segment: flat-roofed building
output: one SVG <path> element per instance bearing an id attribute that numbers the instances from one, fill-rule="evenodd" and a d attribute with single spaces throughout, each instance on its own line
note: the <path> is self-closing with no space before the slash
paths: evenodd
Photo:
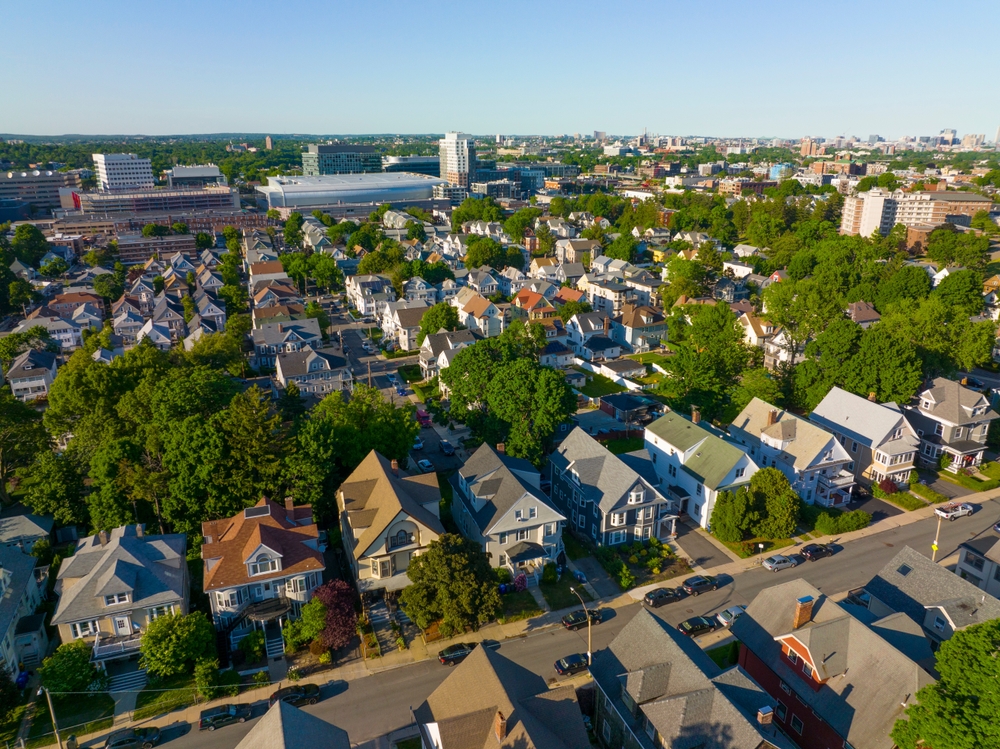
<path id="1" fill-rule="evenodd" d="M 179 252 L 193 256 L 196 251 L 195 238 L 194 234 L 178 235 L 171 235 L 159 237 L 147 237 L 139 233 L 123 233 L 118 235 L 118 247 L 119 259 L 123 265 L 132 265 L 144 263 L 151 258 L 164 259 Z"/>
<path id="2" fill-rule="evenodd" d="M 65 172 L 32 170 L 0 171 L 0 200 L 12 200 L 24 202 L 41 209 L 60 208 L 60 188 L 79 188 L 81 184 L 81 175 L 79 171 Z"/>
<path id="3" fill-rule="evenodd" d="M 316 207 L 355 203 L 378 203 L 426 200 L 432 199 L 434 186 L 442 183 L 441 179 L 424 175 L 405 173 L 380 173 L 376 174 L 354 174 L 315 176 L 281 176 L 269 177 L 267 186 L 259 186 L 255 189 L 264 197 L 268 209 L 290 208 L 311 210 Z"/>
<path id="4" fill-rule="evenodd" d="M 171 188 L 163 189 L 146 189 L 110 192 L 85 192 L 75 189 L 61 189 L 60 194 L 61 204 L 64 209 L 78 211 L 84 214 L 172 213 L 189 211 L 222 210 L 238 211 L 240 207 L 239 194 L 236 189 L 223 186 L 213 186 L 196 189 Z"/>
<path id="5" fill-rule="evenodd" d="M 155 184 L 150 159 L 139 157 L 135 154 L 93 154 L 93 160 L 96 168 L 98 188 L 103 192 L 126 191 L 138 189 L 151 189 Z"/>
<path id="6" fill-rule="evenodd" d="M 210 185 L 228 185 L 227 178 L 221 172 L 218 166 L 211 164 L 206 165 L 176 166 L 166 171 L 168 186 L 172 188 L 177 187 L 200 187 Z"/>
<path id="7" fill-rule="evenodd" d="M 440 177 L 440 156 L 385 156 L 382 160 L 382 167 L 384 172 L 405 172 L 426 175 L 436 177 Z"/>
<path id="8" fill-rule="evenodd" d="M 302 153 L 303 175 L 314 176 L 378 172 L 382 172 L 382 160 L 374 146 L 351 144 L 309 144 L 306 151 Z"/>
<path id="9" fill-rule="evenodd" d="M 991 210 L 992 203 L 989 198 L 975 193 L 951 191 L 925 191 L 910 193 L 874 188 L 856 196 L 846 198 L 842 215 L 841 234 L 869 236 L 876 231 L 885 236 L 895 225 L 935 227 L 945 223 L 968 225 L 977 212 Z"/>

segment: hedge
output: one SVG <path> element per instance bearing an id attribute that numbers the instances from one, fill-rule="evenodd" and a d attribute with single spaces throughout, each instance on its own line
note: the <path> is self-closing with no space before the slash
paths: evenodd
<path id="1" fill-rule="evenodd" d="M 821 513 L 817 519 L 815 527 L 816 532 L 822 535 L 836 535 L 862 529 L 868 526 L 871 521 L 871 515 L 863 510 L 856 510 L 842 513 L 836 516 L 832 516 L 825 512 Z"/>
<path id="2" fill-rule="evenodd" d="M 911 492 L 933 503 L 940 503 L 949 501 L 949 497 L 937 491 L 926 485 L 918 483 L 914 483 L 909 486 Z"/>

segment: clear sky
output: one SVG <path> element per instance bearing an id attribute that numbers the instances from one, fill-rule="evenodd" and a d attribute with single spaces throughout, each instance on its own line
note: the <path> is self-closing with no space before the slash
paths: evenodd
<path id="1" fill-rule="evenodd" d="M 40 134 L 333 133 L 422 133 L 455 130 L 484 134 L 638 133 L 765 136 L 930 135 L 948 127 L 993 138 L 1000 123 L 1000 92 L 995 71 L 1000 15 L 996 0 L 941 3 L 926 0 L 843 2 L 753 0 L 565 1 L 325 0 L 31 0 L 2 3 L 3 40 L 0 44 L 0 133 Z"/>

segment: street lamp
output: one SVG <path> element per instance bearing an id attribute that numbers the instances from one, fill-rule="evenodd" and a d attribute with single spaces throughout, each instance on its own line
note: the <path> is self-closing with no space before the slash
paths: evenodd
<path id="1" fill-rule="evenodd" d="M 576 595 L 580 601 L 587 618 L 588 642 L 588 649 L 587 654 L 589 667 L 592 663 L 592 623 L 589 612 L 583 599 L 575 587 L 571 586 L 569 590 Z"/>
<path id="2" fill-rule="evenodd" d="M 35 696 L 40 696 L 44 692 L 46 696 L 54 730 L 58 747 L 59 749 L 63 749 L 62 743 L 51 698 L 49 691 L 45 686 L 40 686 Z"/>

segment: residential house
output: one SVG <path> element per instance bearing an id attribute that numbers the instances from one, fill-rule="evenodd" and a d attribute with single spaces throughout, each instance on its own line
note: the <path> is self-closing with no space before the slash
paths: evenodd
<path id="1" fill-rule="evenodd" d="M 872 395 L 866 399 L 834 386 L 809 416 L 810 420 L 834 435 L 851 456 L 851 463 L 847 465 L 857 480 L 869 485 L 889 478 L 900 487 L 907 487 L 921 440 L 898 405 L 894 403 L 879 404 Z"/>
<path id="2" fill-rule="evenodd" d="M 296 303 L 280 304 L 265 307 L 255 307 L 251 309 L 251 317 L 252 323 L 256 328 L 265 323 L 290 322 L 306 318 L 304 305 Z"/>
<path id="3" fill-rule="evenodd" d="M 758 255 L 762 252 L 760 249 L 754 246 L 745 244 L 737 244 L 732 251 L 733 256 L 744 259 Z"/>
<path id="4" fill-rule="evenodd" d="M 557 266 L 559 261 L 553 257 L 536 257 L 532 259 L 529 268 L 528 275 L 533 278 L 544 278 L 548 275 L 555 273 L 555 266 Z M 547 273 L 544 269 L 551 268 L 552 270 Z"/>
<path id="5" fill-rule="evenodd" d="M 627 393 L 619 393 L 600 397 L 599 409 L 619 422 L 629 425 L 643 424 L 651 419 L 650 410 L 652 402 L 645 398 Z"/>
<path id="6" fill-rule="evenodd" d="M 396 338 L 399 330 L 399 320 L 396 314 L 399 310 L 410 309 L 418 309 L 425 312 L 430 306 L 426 301 L 408 301 L 404 299 L 399 301 L 380 301 L 375 314 L 375 323 L 382 329 L 383 337 L 390 340 Z"/>
<path id="7" fill-rule="evenodd" d="M 770 720 L 774 710 L 774 700 L 740 665 L 723 670 L 693 641 L 643 607 L 606 648 L 595 652 L 590 670 L 596 689 L 594 729 L 599 745 L 608 749 L 650 749 L 712 747 L 731 749 L 797 749 L 796 744 Z"/>
<path id="8" fill-rule="evenodd" d="M 236 746 L 236 749 L 297 749 L 301 747 L 310 747 L 314 749 L 352 749 L 348 733 L 337 726 L 278 699 L 256 722 Z"/>
<path id="9" fill-rule="evenodd" d="M 744 340 L 749 344 L 760 348 L 764 348 L 765 344 L 774 333 L 774 326 L 769 322 L 758 317 L 754 314 L 750 312 L 745 312 L 739 316 L 738 322 L 743 330 Z"/>
<path id="10" fill-rule="evenodd" d="M 428 308 L 410 307 L 406 309 L 397 309 L 393 316 L 394 328 L 396 332 L 396 341 L 400 351 L 414 351 L 418 349 L 417 339 L 419 334 L 421 321 Z"/>
<path id="11" fill-rule="evenodd" d="M 544 216 L 537 219 L 535 223 L 535 230 L 545 224 L 554 235 L 560 238 L 566 238 L 571 239 L 577 236 L 577 228 L 560 217 Z"/>
<path id="12" fill-rule="evenodd" d="M 986 565 L 996 566 L 982 555 L 998 542 L 994 536 L 976 538 L 960 545 L 959 559 L 954 573 L 908 546 L 904 546 L 864 587 L 850 591 L 846 602 L 866 608 L 877 621 L 898 614 L 908 617 L 927 641 L 927 668 L 933 668 L 932 650 L 959 630 L 1000 617 L 1000 601 L 989 593 L 989 580 L 985 579 Z"/>
<path id="13" fill-rule="evenodd" d="M 43 601 L 43 588 L 35 569 L 36 559 L 18 548 L 0 546 L 0 672 L 6 670 L 13 681 L 21 674 L 21 663 L 27 668 L 37 668 L 47 653 L 48 641 L 44 624 L 45 614 L 33 614 Z"/>
<path id="14" fill-rule="evenodd" d="M 183 338 L 186 334 L 186 325 L 183 306 L 180 302 L 174 300 L 165 294 L 161 294 L 156 300 L 150 319 L 152 323 L 164 326 L 169 332 L 171 340 L 175 342 Z"/>
<path id="15" fill-rule="evenodd" d="M 566 326 L 569 344 L 579 356 L 585 344 L 593 337 L 598 336 L 611 337 L 611 319 L 605 312 L 596 311 L 587 313 L 578 313 L 570 318 Z"/>
<path id="16" fill-rule="evenodd" d="M 28 349 L 17 356 L 13 359 L 6 373 L 6 380 L 14 397 L 23 402 L 46 398 L 57 373 L 57 359 L 54 353 L 32 349 Z"/>
<path id="17" fill-rule="evenodd" d="M 49 336 L 58 344 L 63 352 L 69 352 L 82 346 L 82 328 L 71 320 L 56 316 L 37 316 L 23 320 L 13 329 L 12 333 L 24 333 L 35 327 L 39 326 L 45 329 Z"/>
<path id="18" fill-rule="evenodd" d="M 533 322 L 539 322 L 557 317 L 559 311 L 542 295 L 525 288 L 520 291 L 514 299 L 512 311 L 513 316 Z"/>
<path id="19" fill-rule="evenodd" d="M 433 306 L 437 300 L 437 292 L 433 285 L 419 277 L 412 277 L 403 284 L 403 297 L 407 302 L 423 301 L 429 306 Z"/>
<path id="20" fill-rule="evenodd" d="M 499 292 L 503 295 L 509 297 L 517 294 L 525 285 L 528 281 L 528 276 L 523 273 L 523 271 L 512 266 L 509 266 L 496 276 Z"/>
<path id="21" fill-rule="evenodd" d="M 187 539 L 184 534 L 146 535 L 143 524 L 124 526 L 78 540 L 72 555 L 63 559 L 54 589 L 59 598 L 50 624 L 57 626 L 62 642 L 84 639 L 93 644 L 92 660 L 103 666 L 105 661 L 129 658 L 137 655 L 143 633 L 150 622 L 161 616 L 173 613 L 186 614 L 188 610 L 189 578 L 186 560 Z"/>
<path id="22" fill-rule="evenodd" d="M 216 331 L 220 332 L 225 330 L 227 316 L 225 304 L 205 291 L 200 290 L 195 293 L 193 298 L 197 312 L 195 314 L 203 320 L 210 321 L 215 327 Z"/>
<path id="23" fill-rule="evenodd" d="M 292 285 L 278 281 L 266 281 L 259 286 L 251 296 L 251 305 L 253 309 L 284 305 L 303 304 L 303 299 L 297 289 Z"/>
<path id="24" fill-rule="evenodd" d="M 539 356 L 539 363 L 543 366 L 550 367 L 556 369 L 562 369 L 571 366 L 574 355 L 572 350 L 561 340 L 553 340 L 548 342 L 542 351 Z"/>
<path id="25" fill-rule="evenodd" d="M 704 528 L 708 528 L 718 494 L 723 491 L 734 491 L 747 484 L 760 466 L 745 451 L 722 438 L 721 433 L 717 433 L 702 424 L 699 411 L 695 410 L 690 420 L 672 411 L 647 425 L 645 431 L 646 446 L 657 474 L 667 489 L 666 493 L 679 503 L 679 512 L 684 513 Z"/>
<path id="26" fill-rule="evenodd" d="M 648 270 L 643 269 L 637 272 L 626 275 L 623 282 L 631 290 L 630 295 L 632 302 L 639 305 L 652 306 L 659 304 L 660 292 L 664 282 Z"/>
<path id="27" fill-rule="evenodd" d="M 437 302 L 449 302 L 459 292 L 460 288 L 459 284 L 453 279 L 448 278 L 440 283 L 435 285 L 436 296 Z"/>
<path id="28" fill-rule="evenodd" d="M 983 603 L 989 598 L 992 605 L 1000 594 L 1000 539 L 991 534 L 983 534 L 960 544 L 960 554 L 954 573 L 989 595 L 986 597 L 979 596 Z M 988 618 L 1000 618 L 1000 613 L 996 613 L 993 607 L 979 615 Z M 957 612 L 948 620 L 962 622 L 969 621 Z M 973 601 L 973 609 L 965 611 L 970 617 L 980 614 Z"/>
<path id="29" fill-rule="evenodd" d="M 348 277 L 345 284 L 349 304 L 364 316 L 375 314 L 377 304 L 380 299 L 387 299 L 395 302 L 395 291 L 388 276 L 368 274 Z"/>
<path id="30" fill-rule="evenodd" d="M 634 352 L 643 352 L 660 347 L 667 337 L 668 328 L 665 316 L 650 306 L 631 304 L 624 304 L 620 314 L 611 320 L 610 331 L 612 340 L 624 345 Z"/>
<path id="31" fill-rule="evenodd" d="M 290 281 L 289 277 L 285 271 L 282 264 L 279 260 L 269 260 L 249 265 L 248 271 L 248 286 L 251 294 L 255 292 L 258 286 L 262 283 L 272 280 L 285 281 Z"/>
<path id="32" fill-rule="evenodd" d="M 477 646 L 413 712 L 423 749 L 591 749 L 575 686 L 550 686 L 543 677 L 512 661 L 491 648 Z"/>
<path id="33" fill-rule="evenodd" d="M 310 600 L 316 588 L 322 583 L 325 566 L 319 535 L 310 505 L 295 506 L 291 498 L 287 498 L 283 506 L 267 498 L 262 498 L 252 507 L 246 508 L 233 517 L 207 521 L 202 524 L 203 543 L 201 549 L 204 585 L 216 630 L 227 636 L 229 646 L 233 647 L 245 636 L 256 629 L 264 630 L 268 657 L 280 656 L 284 651 L 280 627 L 283 623 L 301 616 L 302 606 Z"/>
<path id="34" fill-rule="evenodd" d="M 910 628 L 906 617 L 899 617 L 882 630 L 864 623 L 800 578 L 762 590 L 730 627 L 740 644 L 739 665 L 773 698 L 773 721 L 803 749 L 824 749 L 849 746 L 855 749 L 891 749 L 895 745 L 889 734 L 897 720 L 903 718 L 906 708 L 916 703 L 919 689 L 935 681 L 921 666 L 891 643 L 898 637 L 897 628 Z"/>
<path id="35" fill-rule="evenodd" d="M 676 533 L 677 503 L 660 490 L 660 481 L 649 455 L 642 451 L 616 456 L 581 428 L 576 426 L 549 457 L 552 502 L 570 521 L 570 526 L 580 537 L 588 537 L 599 546 L 614 545 L 655 537 L 663 541 Z"/>
<path id="36" fill-rule="evenodd" d="M 452 514 L 463 535 L 479 544 L 495 568 L 506 568 L 515 576 L 523 571 L 532 582 L 537 582 L 545 563 L 564 563 L 562 528 L 567 518 L 553 507 L 540 489 L 540 474 L 529 461 L 505 455 L 504 444 L 493 446 L 482 444 L 450 479 L 454 492 Z"/>
<path id="37" fill-rule="evenodd" d="M 344 548 L 359 591 L 398 591 L 410 584 L 406 570 L 412 558 L 424 552 L 429 544 L 446 532 L 439 518 L 441 493 L 434 473 L 401 477 L 396 461 L 390 461 L 373 450 L 367 456 L 338 489 L 337 497 Z"/>
<path id="38" fill-rule="evenodd" d="M 560 287 L 551 300 L 558 308 L 569 302 L 586 302 L 586 295 L 581 291 L 567 287 Z"/>
<path id="39" fill-rule="evenodd" d="M 15 259 L 9 266 L 10 271 L 14 274 L 14 276 L 30 282 L 38 276 L 37 271 L 33 268 L 17 259 Z"/>
<path id="40" fill-rule="evenodd" d="M 138 302 L 140 307 L 139 311 L 145 316 L 151 313 L 155 304 L 156 294 L 152 280 L 142 276 L 135 280 L 129 289 L 128 296 L 135 298 Z"/>
<path id="41" fill-rule="evenodd" d="M 919 463 L 935 466 L 940 462 L 945 463 L 945 469 L 954 473 L 960 469 L 977 467 L 982 463 L 989 423 L 999 415 L 991 409 L 989 400 L 982 394 L 951 380 L 940 377 L 933 380 L 930 386 L 916 396 L 916 404 L 904 407 L 904 415 L 921 440 L 921 448 L 917 458 Z"/>
<path id="42" fill-rule="evenodd" d="M 612 316 L 618 316 L 627 302 L 633 302 L 636 296 L 634 290 L 622 283 L 606 280 L 581 280 L 579 285 L 581 290 L 585 292 L 588 300 L 595 311 L 602 311 Z"/>
<path id="43" fill-rule="evenodd" d="M 734 279 L 725 276 L 718 279 L 712 292 L 715 299 L 731 304 L 739 301 L 748 299 L 750 295 L 750 290 L 745 280 L 740 278 Z"/>
<path id="44" fill-rule="evenodd" d="M 625 358 L 609 361 L 605 361 L 599 366 L 600 373 L 604 376 L 616 381 L 620 381 L 623 379 L 630 379 L 647 376 L 646 366 L 642 363 L 632 359 Z"/>
<path id="45" fill-rule="evenodd" d="M 799 343 L 794 343 L 784 328 L 777 328 L 773 335 L 765 339 L 763 344 L 764 354 L 764 367 L 774 372 L 783 365 L 797 364 L 804 360 L 804 346 Z"/>
<path id="46" fill-rule="evenodd" d="M 730 274 L 733 279 L 743 279 L 754 272 L 753 266 L 736 261 L 730 261 L 728 260 L 723 262 L 723 274 L 729 276 Z"/>
<path id="47" fill-rule="evenodd" d="M 826 507 L 842 507 L 850 502 L 855 482 L 853 458 L 834 434 L 815 424 L 754 397 L 728 427 L 731 438 L 748 449 L 750 456 L 759 466 L 776 468 L 782 472 L 801 499 L 808 504 L 819 504 Z"/>
<path id="48" fill-rule="evenodd" d="M 598 240 L 578 239 L 558 239 L 555 245 L 555 258 L 560 263 L 577 263 L 585 265 L 591 258 L 599 256 L 602 251 L 602 245 Z"/>
<path id="49" fill-rule="evenodd" d="M 104 320 L 104 315 L 102 311 L 93 305 L 87 304 L 80 304 L 73 312 L 70 316 L 71 321 L 82 330 L 89 329 L 98 331 L 102 329 Z"/>
<path id="50" fill-rule="evenodd" d="M 863 301 L 858 301 L 849 304 L 847 310 L 848 317 L 862 328 L 867 329 L 880 320 L 880 315 L 875 309 L 874 305 Z"/>
<path id="51" fill-rule="evenodd" d="M 95 293 L 89 292 L 72 292 L 70 293 L 65 293 L 54 296 L 47 304 L 49 308 L 55 311 L 58 315 L 67 319 L 71 317 L 73 312 L 81 305 L 88 304 L 99 310 L 103 314 L 105 310 L 104 299 Z"/>
<path id="52" fill-rule="evenodd" d="M 450 301 L 458 309 L 459 323 L 471 330 L 476 330 L 484 337 L 492 337 L 500 335 L 505 328 L 503 315 L 497 305 L 470 288 L 464 288 Z"/>
<path id="53" fill-rule="evenodd" d="M 499 285 L 490 268 L 484 267 L 470 270 L 466 278 L 466 285 L 486 298 L 494 295 L 498 292 Z"/>
<path id="54" fill-rule="evenodd" d="M 302 351 L 304 349 L 318 349 L 321 345 L 321 335 L 318 321 L 314 318 L 307 318 L 287 323 L 267 323 L 253 329 L 249 333 L 254 349 L 251 359 L 251 366 L 274 367 L 277 354 Z"/>
<path id="55" fill-rule="evenodd" d="M 556 266 L 555 278 L 559 285 L 566 284 L 575 287 L 581 278 L 585 275 L 586 271 L 582 263 L 571 263 L 565 262 Z"/>
<path id="56" fill-rule="evenodd" d="M 548 280 L 539 279 L 529 280 L 523 288 L 536 293 L 540 294 L 548 300 L 552 300 L 558 291 L 559 287 L 558 282 L 554 283 Z"/>
<path id="57" fill-rule="evenodd" d="M 115 334 L 121 337 L 126 348 L 130 348 L 138 343 L 138 335 L 145 323 L 144 317 L 139 313 L 130 308 L 124 308 L 113 318 L 112 325 Z"/>
<path id="58" fill-rule="evenodd" d="M 168 351 L 172 348 L 173 340 L 170 329 L 166 325 L 157 323 L 150 319 L 145 322 L 136 335 L 136 342 L 137 344 L 146 339 L 148 339 L 153 346 L 162 351 Z"/>
<path id="59" fill-rule="evenodd" d="M 420 348 L 419 359 L 420 368 L 424 379 L 428 380 L 439 375 L 440 371 L 447 367 L 458 351 L 473 344 L 480 339 L 473 331 L 466 329 L 451 332 L 443 330 L 426 336 Z"/>
<path id="60" fill-rule="evenodd" d="M 289 382 L 294 382 L 301 393 L 318 395 L 322 397 L 332 392 L 353 391 L 353 380 L 348 360 L 342 356 L 334 354 L 332 350 L 322 350 L 303 349 L 299 351 L 277 355 L 275 366 L 275 379 L 282 389 L 287 388 Z"/>
<path id="61" fill-rule="evenodd" d="M 211 293 L 215 294 L 224 284 L 222 277 L 219 273 L 213 271 L 206 267 L 203 267 L 196 280 L 198 288 Z"/>
<path id="62" fill-rule="evenodd" d="M 41 516 L 33 514 L 23 505 L 16 503 L 0 511 L 0 547 L 15 548 L 27 554 L 31 553 L 36 542 L 50 538 L 54 522 L 52 516 Z"/>

